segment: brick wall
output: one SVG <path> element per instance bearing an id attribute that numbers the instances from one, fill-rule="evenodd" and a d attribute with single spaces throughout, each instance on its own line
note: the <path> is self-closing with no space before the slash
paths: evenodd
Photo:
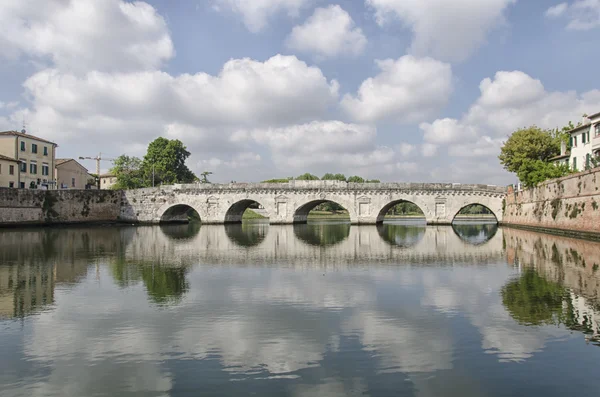
<path id="1" fill-rule="evenodd" d="M 591 233 L 600 233 L 600 167 L 595 169 L 544 182 L 535 188 L 525 190 L 517 192 L 513 188 L 509 188 L 506 198 L 503 223 L 513 225 Z"/>
<path id="2" fill-rule="evenodd" d="M 99 190 L 52 190 L 18 189 L 0 188 L 0 225 L 33 224 L 85 223 L 90 222 L 115 222 L 119 217 L 122 193 L 119 191 Z"/>

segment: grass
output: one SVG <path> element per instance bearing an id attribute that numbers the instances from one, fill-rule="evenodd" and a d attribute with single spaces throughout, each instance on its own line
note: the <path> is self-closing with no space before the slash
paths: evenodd
<path id="1" fill-rule="evenodd" d="M 247 209 L 244 213 L 242 217 L 243 220 L 263 219 L 267 219 L 268 218 L 264 216 L 255 212 L 250 209 Z"/>

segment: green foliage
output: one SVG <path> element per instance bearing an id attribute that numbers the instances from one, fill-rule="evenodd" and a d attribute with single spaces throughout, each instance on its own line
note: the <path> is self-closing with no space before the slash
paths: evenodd
<path id="1" fill-rule="evenodd" d="M 297 177 L 296 180 L 320 180 L 318 179 L 320 178 L 315 175 L 309 173 L 305 173 Z"/>
<path id="2" fill-rule="evenodd" d="M 192 183 L 198 179 L 186 165 L 185 162 L 190 155 L 186 148 L 180 140 L 171 140 L 161 137 L 159 137 L 149 144 L 147 151 L 142 164 L 143 173 L 148 185 L 152 186 L 153 170 L 154 172 L 154 179 L 155 185 L 163 184 L 186 183 Z"/>
<path id="3" fill-rule="evenodd" d="M 262 181 L 261 183 L 288 183 L 291 178 L 282 178 L 278 179 L 271 179 Z"/>
<path id="4" fill-rule="evenodd" d="M 346 178 L 344 174 L 336 173 L 338 174 L 327 173 L 320 179 L 323 180 L 329 180 L 346 181 Z"/>
<path id="5" fill-rule="evenodd" d="M 156 266 L 143 266 L 140 271 L 141 275 L 143 281 L 150 299 L 156 303 L 160 304 L 173 303 L 178 302 L 187 291 L 189 286 L 186 280 L 186 268 L 175 268 Z"/>
<path id="6" fill-rule="evenodd" d="M 541 160 L 524 159 L 524 160 L 520 162 L 520 167 L 517 171 L 517 175 L 520 181 L 527 187 L 532 187 L 543 181 L 554 178 L 558 178 L 569 174 L 572 172 L 568 164 L 557 164 L 551 163 Z"/>
<path id="7" fill-rule="evenodd" d="M 467 206 L 460 210 L 458 214 L 461 215 L 489 215 L 493 213 L 486 207 L 482 205 L 477 204 L 473 204 Z"/>
<path id="8" fill-rule="evenodd" d="M 366 180 L 366 183 L 381 183 L 381 181 L 377 179 L 374 179 L 370 180 Z"/>
<path id="9" fill-rule="evenodd" d="M 512 133 L 501 149 L 501 153 L 499 157 L 501 163 L 505 169 L 511 172 L 518 173 L 527 162 L 531 163 L 537 161 L 548 162 L 550 158 L 560 154 L 560 150 L 561 134 L 551 131 L 541 129 L 535 126 L 530 126 L 532 127 L 520 129 Z"/>
<path id="10" fill-rule="evenodd" d="M 350 176 L 347 180 L 347 182 L 352 183 L 365 183 L 365 179 L 359 176 Z"/>
<path id="11" fill-rule="evenodd" d="M 422 210 L 415 204 L 411 202 L 402 202 L 395 205 L 388 211 L 387 215 L 420 215 L 424 216 Z"/>
<path id="12" fill-rule="evenodd" d="M 117 178 L 117 182 L 113 185 L 112 189 L 132 189 L 141 188 L 146 186 L 142 169 L 142 161 L 138 158 L 125 155 L 121 155 L 114 161 L 114 165 L 110 172 Z"/>

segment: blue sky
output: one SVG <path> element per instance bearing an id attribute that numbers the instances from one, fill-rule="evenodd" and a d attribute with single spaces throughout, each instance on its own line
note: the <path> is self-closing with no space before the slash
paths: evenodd
<path id="1" fill-rule="evenodd" d="M 194 171 L 212 170 L 215 181 L 256 181 L 305 173 L 341 172 L 389 181 L 428 181 L 503 184 L 514 182 L 515 177 L 503 171 L 496 158 L 503 139 L 517 127 L 535 124 L 549 129 L 600 110 L 600 92 L 596 83 L 599 57 L 594 45 L 600 38 L 600 1 L 448 0 L 230 0 L 129 2 L 122 0 L 49 0 L 41 4 L 33 0 L 7 0 L 0 11 L 0 129 L 20 129 L 24 118 L 31 133 L 59 143 L 59 157 L 92 156 L 102 151 L 108 158 L 126 154 L 142 156 L 149 141 L 159 136 L 181 139 L 192 153 L 187 165 Z M 83 162 L 92 171 L 95 164 Z"/>

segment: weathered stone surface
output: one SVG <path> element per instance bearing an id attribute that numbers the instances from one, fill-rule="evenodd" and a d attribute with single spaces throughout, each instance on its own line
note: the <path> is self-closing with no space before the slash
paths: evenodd
<path id="1" fill-rule="evenodd" d="M 408 201 L 420 206 L 429 224 L 449 224 L 460 210 L 469 204 L 480 204 L 489 208 L 500 222 L 502 219 L 502 201 L 505 196 L 505 188 L 485 185 L 438 184 L 416 183 L 399 183 L 359 184 L 336 181 L 292 181 L 282 184 L 202 184 L 180 185 L 124 191 L 120 219 L 133 222 L 154 223 L 167 220 L 171 213 L 170 209 L 177 206 L 188 206 L 194 208 L 204 223 L 211 223 L 215 224 L 240 222 L 243 213 L 250 204 L 256 202 L 263 206 L 272 224 L 288 224 L 305 222 L 310 211 L 317 205 L 326 201 L 333 201 L 347 208 L 352 224 L 373 224 L 383 221 L 383 217 L 391 207 L 401 201 Z"/>
<path id="2" fill-rule="evenodd" d="M 600 167 L 596 169 L 545 182 L 535 188 L 517 192 L 509 188 L 506 199 L 506 207 L 504 213 L 504 223 L 509 224 L 539 228 L 557 229 L 593 233 L 600 233 Z"/>
<path id="3" fill-rule="evenodd" d="M 37 190 L 0 188 L 0 225 L 23 224 L 47 224 L 70 223 L 103 222 L 114 222 L 118 220 L 120 209 L 122 192 L 118 191 L 74 190 Z"/>

